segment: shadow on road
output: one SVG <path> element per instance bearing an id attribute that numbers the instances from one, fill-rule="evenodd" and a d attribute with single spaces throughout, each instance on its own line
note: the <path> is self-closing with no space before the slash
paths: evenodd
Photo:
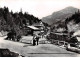
<path id="1" fill-rule="evenodd" d="M 29 45 L 24 45 L 23 47 L 34 46 L 31 44 L 27 44 Z"/>
<path id="2" fill-rule="evenodd" d="M 30 54 L 73 54 L 71 53 L 27 53 Z"/>

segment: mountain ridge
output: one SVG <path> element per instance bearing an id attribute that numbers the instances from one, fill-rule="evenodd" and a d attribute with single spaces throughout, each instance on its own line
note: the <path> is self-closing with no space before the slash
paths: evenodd
<path id="1" fill-rule="evenodd" d="M 63 9 L 56 12 L 54 12 L 50 15 L 42 18 L 42 21 L 50 25 L 51 25 L 59 20 L 61 20 L 65 19 L 73 14 L 79 10 L 80 9 L 78 9 L 74 7 L 71 6 L 67 7 Z"/>

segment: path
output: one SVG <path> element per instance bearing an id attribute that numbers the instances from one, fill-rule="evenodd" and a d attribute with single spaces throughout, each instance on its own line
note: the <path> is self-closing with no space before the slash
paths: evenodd
<path id="1" fill-rule="evenodd" d="M 52 44 L 40 44 L 37 46 L 32 46 L 32 44 L 26 44 L 18 42 L 15 42 L 2 39 L 5 37 L 0 37 L 0 48 L 7 48 L 11 50 L 12 51 L 17 52 L 22 55 L 28 57 L 76 57 L 80 56 L 79 54 L 72 52 L 68 51 L 57 46 Z M 33 38 L 29 36 L 27 37 L 26 38 L 26 39 L 30 39 Z"/>

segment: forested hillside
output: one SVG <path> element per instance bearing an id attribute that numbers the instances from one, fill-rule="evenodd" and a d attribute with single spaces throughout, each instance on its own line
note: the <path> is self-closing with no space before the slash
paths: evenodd
<path id="1" fill-rule="evenodd" d="M 74 32 L 80 30 L 80 11 L 78 9 L 78 12 L 77 12 L 70 17 L 65 20 L 66 25 L 67 25 L 69 33 L 70 32 Z"/>
<path id="2" fill-rule="evenodd" d="M 51 25 L 52 32 L 53 31 L 55 31 L 56 29 L 56 31 L 60 29 L 64 29 L 62 31 L 74 32 L 80 30 L 80 12 L 79 9 L 76 13 L 75 11 L 75 14 L 71 15 L 73 16 L 68 17 L 64 20 L 61 20 L 57 22 L 56 23 Z M 59 32 L 60 32 L 60 31 L 59 30 Z"/>
<path id="3" fill-rule="evenodd" d="M 0 31 L 4 30 L 2 31 L 8 31 L 12 30 L 18 33 L 17 34 L 17 35 L 21 34 L 19 35 L 25 35 L 25 31 L 27 30 L 23 30 L 26 28 L 23 26 L 31 25 L 35 23 L 37 23 L 41 21 L 36 17 L 33 16 L 33 15 L 26 13 L 28 12 L 23 13 L 22 10 L 19 12 L 15 12 L 14 14 L 12 10 L 11 13 L 8 8 L 9 7 L 3 7 L 5 8 L 0 8 Z"/>
<path id="4" fill-rule="evenodd" d="M 80 21 L 80 13 L 78 9 L 78 12 L 74 12 L 76 13 L 71 16 L 72 17 L 67 18 L 65 22 L 68 23 L 72 21 L 74 21 L 75 24 L 78 24 Z"/>

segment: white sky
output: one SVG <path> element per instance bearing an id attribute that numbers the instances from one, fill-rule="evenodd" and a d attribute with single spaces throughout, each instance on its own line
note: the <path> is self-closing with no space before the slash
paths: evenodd
<path id="1" fill-rule="evenodd" d="M 60 10 L 66 7 L 71 6 L 75 7 L 80 9 L 80 0 L 0 0 L 0 7 L 4 7 L 5 6 L 9 7 L 10 10 L 13 10 L 13 12 L 21 11 L 20 10 L 22 7 L 23 12 L 27 12 L 34 15 L 35 16 L 41 19 L 41 18 L 49 15 L 56 11 Z"/>

